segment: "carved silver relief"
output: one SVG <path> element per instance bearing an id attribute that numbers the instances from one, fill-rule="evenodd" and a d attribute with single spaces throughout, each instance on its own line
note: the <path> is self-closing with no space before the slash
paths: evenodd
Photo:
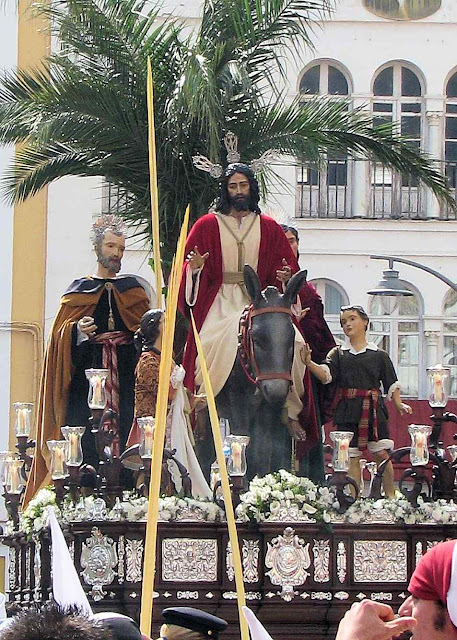
<path id="1" fill-rule="evenodd" d="M 162 578 L 164 581 L 181 582 L 208 582 L 217 581 L 217 558 L 218 554 L 217 539 L 171 538 L 166 538 L 162 540 Z"/>
<path id="2" fill-rule="evenodd" d="M 31 548 L 29 544 L 26 548 L 25 555 L 25 587 L 26 589 L 30 589 L 31 583 Z"/>
<path id="3" fill-rule="evenodd" d="M 418 541 L 415 546 L 415 563 L 416 567 L 421 558 L 423 554 L 423 549 L 422 542 Z"/>
<path id="4" fill-rule="evenodd" d="M 144 548 L 144 543 L 142 539 L 127 539 L 126 544 L 126 581 L 131 583 L 136 582 L 140 582 L 142 578 L 142 564 Z"/>
<path id="5" fill-rule="evenodd" d="M 243 539 L 241 552 L 242 556 L 243 578 L 245 583 L 253 583 L 258 582 L 259 578 L 258 568 L 260 549 L 258 540 L 248 539 Z M 227 544 L 226 557 L 226 568 L 227 576 L 230 581 L 234 581 L 233 553 L 232 555 L 230 540 Z"/>
<path id="6" fill-rule="evenodd" d="M 285 503 L 280 505 L 278 509 L 273 512 L 266 520 L 269 522 L 282 522 L 286 523 L 299 522 L 314 523 L 317 521 L 306 513 L 302 511 L 296 504 L 292 504 L 290 500 L 286 500 Z"/>
<path id="7" fill-rule="evenodd" d="M 198 591 L 191 591 L 187 590 L 185 591 L 177 591 L 177 599 L 198 599 L 199 595 Z"/>
<path id="8" fill-rule="evenodd" d="M 205 522 L 207 518 L 206 513 L 199 507 L 192 506 L 188 506 L 179 510 L 176 516 L 176 522 Z"/>
<path id="9" fill-rule="evenodd" d="M 296 535 L 293 528 L 287 527 L 284 531 L 283 535 L 278 536 L 267 543 L 267 551 L 265 559 L 265 566 L 270 569 L 266 574 L 270 579 L 271 583 L 282 587 L 281 597 L 287 601 L 290 601 L 294 595 L 293 587 L 304 584 L 309 575 L 308 569 L 311 563 L 309 551 L 309 543 L 305 544 L 304 540 Z"/>
<path id="10" fill-rule="evenodd" d="M 80 562 L 83 570 L 82 577 L 87 584 L 92 586 L 90 594 L 95 601 L 99 601 L 105 597 L 106 593 L 102 588 L 112 583 L 115 577 L 114 567 L 117 565 L 117 556 L 114 540 L 101 533 L 98 527 L 93 527 L 91 533 L 93 534 L 83 542 Z"/>
<path id="11" fill-rule="evenodd" d="M 258 540 L 248 539 L 243 539 L 242 552 L 242 560 L 243 566 L 244 582 L 249 583 L 253 583 L 258 582 L 259 578 L 258 568 L 260 549 Z"/>
<path id="12" fill-rule="evenodd" d="M 392 593 L 384 592 L 379 592 L 377 593 L 372 593 L 370 597 L 372 601 L 383 601 L 387 600 L 388 601 L 392 601 L 393 597 Z"/>
<path id="13" fill-rule="evenodd" d="M 41 551 L 41 541 L 38 537 L 35 541 L 34 560 L 34 577 L 35 581 L 34 586 L 34 600 L 39 602 L 40 598 L 41 580 L 42 574 Z"/>
<path id="14" fill-rule="evenodd" d="M 125 577 L 124 559 L 125 557 L 125 536 L 120 534 L 118 541 L 118 580 L 119 584 L 123 584 Z"/>
<path id="15" fill-rule="evenodd" d="M 229 581 L 233 581 L 235 576 L 234 568 L 233 563 L 233 556 L 231 548 L 231 544 L 229 540 L 227 544 L 226 555 L 226 569 L 227 577 Z"/>
<path id="16" fill-rule="evenodd" d="M 320 591 L 318 592 L 312 592 L 311 595 L 311 599 L 314 600 L 326 600 L 330 601 L 332 598 L 332 593 L 330 592 L 326 592 Z"/>
<path id="17" fill-rule="evenodd" d="M 8 577 L 8 583 L 9 591 L 15 591 L 17 584 L 16 570 L 17 562 L 17 549 L 14 547 L 9 547 L 9 554 Z"/>
<path id="18" fill-rule="evenodd" d="M 347 573 L 347 557 L 346 546 L 343 541 L 339 541 L 337 548 L 337 575 L 340 583 L 344 583 L 346 579 Z"/>
<path id="19" fill-rule="evenodd" d="M 354 582 L 405 582 L 407 579 L 407 545 L 405 541 L 391 540 L 385 541 L 375 540 L 361 541 L 354 541 Z"/>
<path id="20" fill-rule="evenodd" d="M 429 550 L 441 542 L 445 541 L 443 540 L 436 540 L 434 541 L 427 541 L 427 551 Z"/>
<path id="21" fill-rule="evenodd" d="M 329 582 L 330 578 L 329 568 L 330 552 L 330 540 L 314 540 L 313 552 L 314 560 L 314 580 L 319 583 Z"/>

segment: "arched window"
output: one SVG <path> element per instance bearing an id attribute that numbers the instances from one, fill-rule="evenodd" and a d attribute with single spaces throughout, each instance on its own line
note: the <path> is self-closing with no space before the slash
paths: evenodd
<path id="1" fill-rule="evenodd" d="M 312 65 L 302 76 L 299 86 L 300 93 L 303 97 L 314 95 L 324 95 L 349 96 L 349 82 L 347 77 L 340 69 L 330 62 L 323 61 Z"/>
<path id="2" fill-rule="evenodd" d="M 349 304 L 349 299 L 344 289 L 334 281 L 326 279 L 317 279 L 310 281 L 316 288 L 323 301 L 324 307 L 324 316 L 335 339 L 340 345 L 344 340 L 344 335 L 341 328 L 339 320 L 340 316 L 340 310 L 342 306 Z"/>
<path id="3" fill-rule="evenodd" d="M 375 125 L 390 124 L 395 124 L 403 137 L 414 150 L 419 151 L 422 145 L 424 111 L 423 84 L 417 73 L 401 62 L 396 62 L 380 70 L 374 78 L 373 87 L 373 116 Z M 386 167 L 377 163 L 374 168 L 372 181 L 374 186 L 373 192 L 375 217 L 419 217 L 423 216 L 417 178 L 396 174 Z"/>
<path id="4" fill-rule="evenodd" d="M 297 178 L 299 187 L 298 202 L 298 216 L 335 217 L 343 217 L 348 203 L 347 193 L 348 177 L 348 166 L 347 155 L 344 150 L 338 151 L 333 150 L 327 153 L 326 169 L 319 169 L 312 166 L 300 167 Z M 349 74 L 341 66 L 332 61 L 319 61 L 310 66 L 302 75 L 299 84 L 300 99 L 308 100 L 318 96 L 327 96 L 336 98 L 349 97 L 351 92 Z"/>
<path id="5" fill-rule="evenodd" d="M 388 352 L 394 364 L 400 382 L 402 386 L 402 396 L 418 397 L 422 386 L 422 343 L 420 339 L 421 334 L 422 302 L 419 294 L 415 292 L 415 296 L 407 297 L 395 297 L 387 298 L 379 296 L 372 296 L 369 305 L 370 327 L 370 339 L 383 349 Z M 413 287 L 407 287 L 413 292 Z"/>
<path id="6" fill-rule="evenodd" d="M 446 174 L 450 183 L 453 188 L 457 188 L 457 71 L 449 79 L 446 85 L 446 105 L 445 128 L 445 156 Z"/>
<path id="7" fill-rule="evenodd" d="M 453 290 L 449 290 L 444 299 L 443 345 L 443 365 L 451 367 L 451 388 L 450 395 L 457 396 L 457 292 Z"/>

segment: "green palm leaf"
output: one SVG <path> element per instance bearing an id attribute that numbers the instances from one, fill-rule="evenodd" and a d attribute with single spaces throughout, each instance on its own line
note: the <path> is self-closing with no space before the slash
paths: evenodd
<path id="1" fill-rule="evenodd" d="M 165 262 L 171 258 L 185 208 L 189 201 L 194 217 L 207 209 L 216 192 L 212 178 L 193 169 L 192 156 L 200 152 L 214 160 L 225 160 L 221 142 L 223 134 L 230 129 L 239 135 L 244 160 L 249 161 L 272 147 L 300 162 L 317 162 L 330 150 L 372 158 L 421 179 L 443 201 L 455 207 L 442 176 L 427 157 L 415 153 L 391 127 L 372 127 L 370 115 L 362 109 L 352 111 L 346 102 L 317 98 L 306 102 L 286 100 L 284 56 L 310 46 L 313 27 L 331 9 L 329 0 L 205 0 L 200 27 L 192 34 L 178 19 L 161 19 L 161 5 L 148 6 L 144 0 L 56 0 L 39 6 L 38 10 L 48 15 L 61 47 L 40 69 L 4 73 L 0 78 L 0 144 L 21 143 L 20 150 L 3 178 L 3 191 L 11 202 L 23 200 L 64 175 L 105 177 L 120 192 L 119 210 L 140 234 L 150 232 L 150 212 L 147 136 L 146 64 L 149 56 L 153 66 L 160 220 Z M 274 166 L 263 179 L 266 187 Z"/>

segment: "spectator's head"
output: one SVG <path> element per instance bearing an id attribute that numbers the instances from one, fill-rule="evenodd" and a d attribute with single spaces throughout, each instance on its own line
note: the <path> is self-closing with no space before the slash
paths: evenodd
<path id="1" fill-rule="evenodd" d="M 412 640 L 457 640 L 457 543 L 454 539 L 437 545 L 427 552 L 420 560 L 413 574 L 408 588 L 411 595 L 400 607 L 399 614 L 405 616 L 413 616 L 418 622 L 417 626 L 413 631 Z"/>
<path id="2" fill-rule="evenodd" d="M 76 609 L 64 608 L 55 603 L 49 603 L 40 608 L 31 608 L 23 610 L 14 617 L 8 620 L 8 624 L 0 630 L 0 640 L 114 640 L 108 628 L 103 626 L 98 622 L 90 618 Z"/>
<path id="3" fill-rule="evenodd" d="M 213 615 L 207 613 L 190 607 L 175 607 L 165 609 L 162 614 L 165 621 L 160 630 L 160 637 L 169 640 L 217 640 L 219 633 L 225 630 L 228 625 L 226 621 Z"/>
<path id="4" fill-rule="evenodd" d="M 293 252 L 295 257 L 298 259 L 299 257 L 299 238 L 298 231 L 295 227 L 284 224 L 281 224 L 281 226 Z"/>
<path id="5" fill-rule="evenodd" d="M 249 211 L 260 214 L 260 210 L 258 205 L 260 200 L 259 185 L 254 173 L 248 165 L 241 163 L 234 163 L 228 165 L 221 179 L 220 184 L 219 196 L 216 205 L 216 210 L 227 215 L 232 207 L 241 211 Z"/>
<path id="6" fill-rule="evenodd" d="M 125 615 L 113 612 L 102 612 L 94 615 L 93 619 L 104 626 L 109 629 L 112 635 L 112 640 L 147 640 L 146 636 L 142 635 L 138 625 L 133 619 Z"/>

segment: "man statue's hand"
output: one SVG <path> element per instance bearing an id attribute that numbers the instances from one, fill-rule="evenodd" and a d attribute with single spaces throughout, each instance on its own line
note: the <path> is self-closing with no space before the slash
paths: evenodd
<path id="1" fill-rule="evenodd" d="M 94 318 L 89 316 L 85 316 L 78 321 L 78 328 L 85 334 L 90 338 L 94 337 L 97 329 L 97 325 L 95 325 Z"/>
<path id="2" fill-rule="evenodd" d="M 283 257 L 282 264 L 283 265 L 281 269 L 276 271 L 276 275 L 277 279 L 285 284 L 289 281 L 292 275 L 292 271 L 291 267 L 287 264 L 287 262 Z"/>
<path id="3" fill-rule="evenodd" d="M 187 257 L 187 260 L 192 270 L 198 270 L 204 265 L 206 261 L 209 256 L 209 252 L 203 253 L 205 254 L 201 255 L 197 246 L 195 246 L 193 250 L 191 250 Z"/>

